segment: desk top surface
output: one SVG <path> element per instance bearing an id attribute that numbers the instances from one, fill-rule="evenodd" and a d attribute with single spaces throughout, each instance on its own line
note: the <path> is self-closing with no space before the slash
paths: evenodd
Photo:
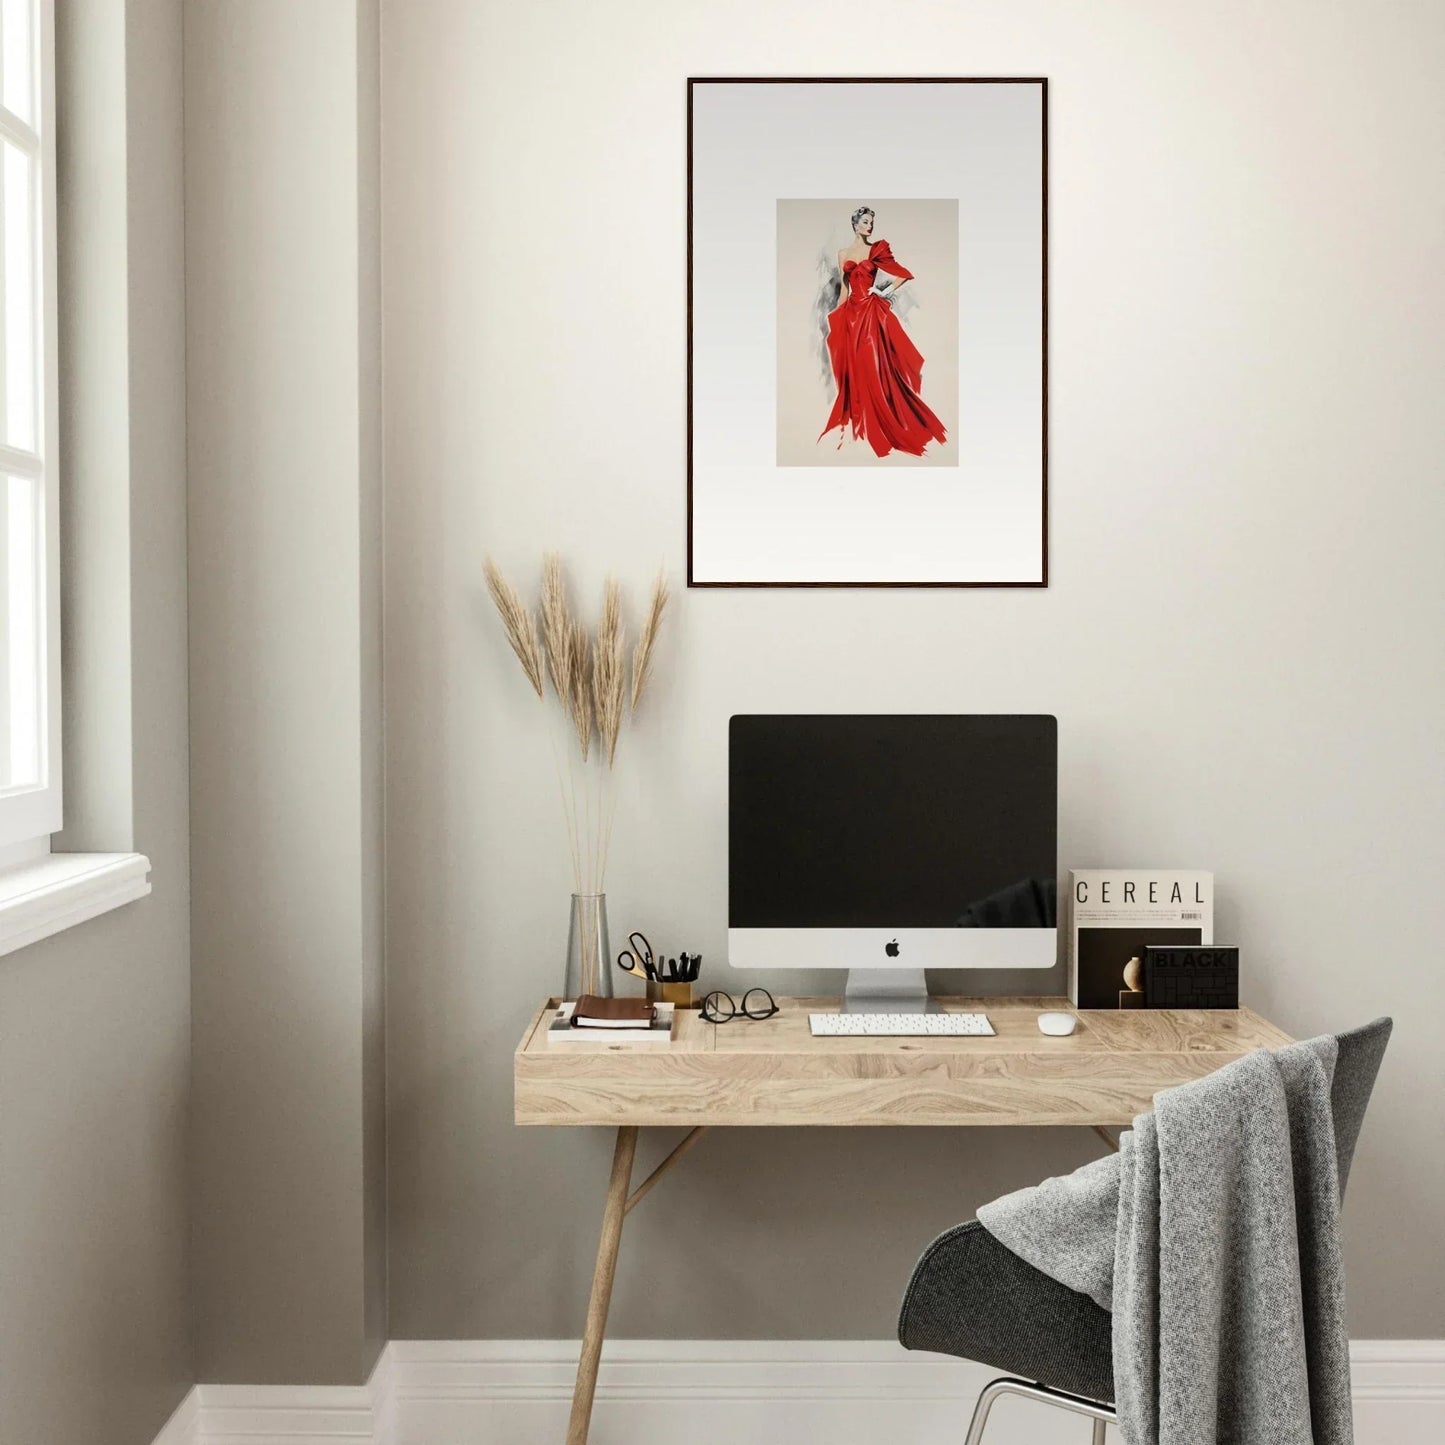
<path id="1" fill-rule="evenodd" d="M 946 1010 L 986 1012 L 996 1032 L 994 1037 L 812 1037 L 807 1013 L 838 1009 L 838 997 L 779 998 L 780 1013 L 771 1019 L 709 1024 L 694 1010 L 680 1010 L 671 1044 L 550 1044 L 544 1030 L 558 1001 L 550 1000 L 532 1017 L 514 1057 L 515 1117 L 518 1124 L 754 1125 L 1124 1125 L 1151 1107 L 1153 1093 L 1204 1075 L 1258 1047 L 1274 1048 L 1291 1041 L 1288 1035 L 1249 1009 L 1079 1011 L 1076 1033 L 1061 1039 L 1040 1034 L 1036 1020 L 1041 1011 L 1074 1012 L 1066 999 L 1053 997 L 948 998 L 937 1000 Z"/>

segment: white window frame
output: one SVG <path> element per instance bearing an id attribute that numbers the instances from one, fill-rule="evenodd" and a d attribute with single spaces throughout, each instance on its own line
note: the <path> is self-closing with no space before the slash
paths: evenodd
<path id="1" fill-rule="evenodd" d="M 36 452 L 30 454 L 0 442 L 0 476 L 19 475 L 38 482 L 38 514 L 44 522 L 35 557 L 39 695 L 37 784 L 0 791 L 0 954 L 7 954 L 149 894 L 149 860 L 138 853 L 52 853 L 51 836 L 62 828 L 60 586 L 57 239 L 56 104 L 54 0 L 29 0 L 32 41 L 31 105 L 34 127 L 4 106 L 0 91 L 0 135 L 33 156 L 34 267 L 41 294 L 33 310 L 37 332 Z M 0 743 L 9 746 L 8 699 L 0 699 L 7 707 Z"/>
<path id="2" fill-rule="evenodd" d="M 50 853 L 50 835 L 60 830 L 63 818 L 61 696 L 57 298 L 54 0 L 31 0 L 33 42 L 32 96 L 37 125 L 33 127 L 0 103 L 0 136 L 35 158 L 34 253 L 40 293 L 36 307 L 40 394 L 37 398 L 36 451 L 31 454 L 0 442 L 0 475 L 24 476 L 38 483 L 43 530 L 37 549 L 37 592 L 43 618 L 38 641 L 41 706 L 38 783 L 0 792 L 0 866 Z"/>

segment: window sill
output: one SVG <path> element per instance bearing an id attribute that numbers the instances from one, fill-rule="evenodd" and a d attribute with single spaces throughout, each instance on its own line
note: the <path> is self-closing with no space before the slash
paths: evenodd
<path id="1" fill-rule="evenodd" d="M 99 853 L 95 854 L 54 854 L 0 872 L 0 955 L 7 954 L 151 893 L 149 860 L 143 855 L 131 853 Z"/>

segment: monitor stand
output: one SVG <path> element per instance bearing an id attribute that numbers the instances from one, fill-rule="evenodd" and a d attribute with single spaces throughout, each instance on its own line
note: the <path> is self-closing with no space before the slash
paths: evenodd
<path id="1" fill-rule="evenodd" d="M 848 971 L 841 1011 L 847 1013 L 912 1013 L 941 1012 L 939 1005 L 929 998 L 924 970 L 920 968 L 899 969 L 893 968 L 877 969 L 855 968 Z"/>

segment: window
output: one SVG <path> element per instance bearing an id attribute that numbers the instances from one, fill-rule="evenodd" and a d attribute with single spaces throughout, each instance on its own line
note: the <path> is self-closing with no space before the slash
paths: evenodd
<path id="1" fill-rule="evenodd" d="M 0 956 L 21 949 L 149 894 L 149 859 L 137 853 L 51 852 L 51 836 L 61 828 L 59 588 L 56 234 L 54 0 L 0 0 Z"/>
<path id="2" fill-rule="evenodd" d="M 48 836 L 61 827 L 61 802 L 56 358 L 54 93 L 52 0 L 0 0 L 0 850 L 48 851 Z"/>

